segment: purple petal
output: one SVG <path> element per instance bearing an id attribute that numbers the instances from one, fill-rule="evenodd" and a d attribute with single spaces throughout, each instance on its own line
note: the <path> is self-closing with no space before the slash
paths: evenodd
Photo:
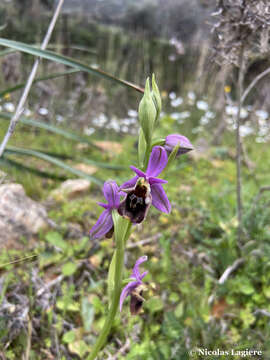
<path id="1" fill-rule="evenodd" d="M 138 282 L 139 281 L 141 280 L 140 276 L 141 276 L 139 271 L 139 267 L 143 262 L 147 261 L 148 257 L 146 255 L 141 257 L 136 261 L 136 262 L 133 269 L 132 273 L 132 277 L 134 276 Z"/>
<path id="2" fill-rule="evenodd" d="M 153 184 L 155 185 L 151 185 L 152 205 L 156 207 L 159 210 L 166 213 L 170 213 L 171 209 L 171 205 L 163 188 L 162 185 L 158 184 Z"/>
<path id="3" fill-rule="evenodd" d="M 106 199 L 111 209 L 112 208 L 116 208 L 119 206 L 120 200 L 119 190 L 118 186 L 115 181 L 108 181 L 104 183 L 103 190 L 104 196 Z"/>
<path id="4" fill-rule="evenodd" d="M 134 177 L 128 181 L 121 185 L 120 189 L 126 189 L 133 188 L 135 185 L 138 179 L 138 176 L 136 176 Z"/>
<path id="5" fill-rule="evenodd" d="M 179 154 L 177 155 L 183 154 L 194 149 L 188 138 L 180 134 L 171 134 L 166 137 L 165 148 L 167 151 L 172 152 L 173 148 L 180 143 L 180 147 L 177 154 Z"/>
<path id="6" fill-rule="evenodd" d="M 137 177 L 141 177 L 145 178 L 146 176 L 146 174 L 144 172 L 137 168 L 133 166 L 130 166 L 130 168 L 139 176 Z"/>
<path id="7" fill-rule="evenodd" d="M 154 177 L 160 174 L 167 164 L 167 154 L 164 148 L 160 146 L 155 146 L 152 150 L 149 161 L 148 166 L 146 171 L 146 175 L 150 177 Z"/>
<path id="8" fill-rule="evenodd" d="M 120 296 L 120 313 L 122 310 L 123 303 L 127 296 L 129 296 L 132 291 L 133 290 L 141 283 L 137 281 L 131 281 L 133 282 L 129 282 L 123 289 Z"/>
<path id="9" fill-rule="evenodd" d="M 164 183 L 164 184 L 169 182 L 166 180 L 164 180 L 159 178 L 151 177 L 150 177 L 148 178 L 149 182 L 150 185 L 160 183 L 160 184 Z"/>
<path id="10" fill-rule="evenodd" d="M 96 223 L 91 229 L 90 232 L 91 237 L 94 239 L 100 238 L 107 234 L 111 229 L 113 225 L 112 215 L 111 214 L 110 210 L 107 210 L 103 211 Z"/>
<path id="11" fill-rule="evenodd" d="M 142 280 L 148 273 L 148 271 L 143 272 L 140 276 L 140 280 Z"/>
<path id="12" fill-rule="evenodd" d="M 97 204 L 105 209 L 109 209 L 109 205 L 101 202 L 97 202 Z"/>

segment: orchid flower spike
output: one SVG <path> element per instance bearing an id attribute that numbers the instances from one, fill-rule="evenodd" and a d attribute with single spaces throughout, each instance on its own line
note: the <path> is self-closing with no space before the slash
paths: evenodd
<path id="1" fill-rule="evenodd" d="M 100 238 L 104 236 L 111 237 L 113 233 L 114 225 L 113 226 L 112 211 L 114 209 L 118 209 L 120 202 L 120 195 L 119 188 L 115 181 L 108 181 L 104 183 L 103 190 L 104 196 L 108 203 L 107 204 L 101 203 L 97 204 L 105 209 L 101 214 L 98 220 L 95 225 L 91 228 L 90 232 L 90 236 L 94 239 Z"/>
<path id="2" fill-rule="evenodd" d="M 142 297 L 142 293 L 146 288 L 147 287 L 143 284 L 142 280 L 148 273 L 148 271 L 144 271 L 141 275 L 139 269 L 139 265 L 146 261 L 147 261 L 148 257 L 146 256 L 141 256 L 136 262 L 133 269 L 131 277 L 135 280 L 134 281 L 129 282 L 123 289 L 121 293 L 120 300 L 120 313 L 122 310 L 122 308 L 124 300 L 130 295 L 131 297 L 130 306 L 130 310 L 132 315 L 137 315 L 140 311 L 145 298 Z"/>
<path id="3" fill-rule="evenodd" d="M 168 153 L 169 154 L 173 151 L 174 147 L 178 145 L 179 144 L 180 146 L 177 152 L 177 156 L 184 154 L 194 149 L 188 138 L 180 134 L 171 134 L 166 137 L 164 146 L 166 150 Z"/>
<path id="4" fill-rule="evenodd" d="M 148 210 L 151 203 L 160 211 L 167 213 L 171 212 L 171 206 L 166 194 L 161 184 L 167 183 L 167 181 L 156 177 L 161 173 L 166 166 L 168 161 L 167 154 L 164 148 L 160 146 L 155 146 L 152 150 L 146 172 L 144 172 L 133 166 L 129 166 L 137 175 L 122 185 L 121 190 L 127 193 L 126 197 L 121 203 L 118 210 L 119 214 L 129 218 L 134 223 L 139 223 L 145 219 Z"/>

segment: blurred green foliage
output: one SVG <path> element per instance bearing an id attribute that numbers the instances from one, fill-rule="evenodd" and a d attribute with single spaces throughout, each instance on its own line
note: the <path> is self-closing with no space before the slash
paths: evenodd
<path id="1" fill-rule="evenodd" d="M 168 359 L 189 359 L 188 351 L 197 347 L 211 349 L 239 349 L 251 348 L 263 350 L 266 359 L 269 354 L 269 319 L 258 310 L 265 310 L 269 312 L 270 284 L 268 275 L 270 263 L 269 193 L 265 192 L 255 201 L 260 186 L 269 184 L 270 177 L 265 159 L 270 156 L 268 144 L 256 144 L 251 136 L 246 141 L 250 159 L 257 165 L 252 173 L 244 167 L 245 242 L 240 246 L 236 243 L 235 192 L 235 166 L 229 150 L 232 146 L 231 140 L 228 136 L 223 149 L 209 147 L 208 152 L 197 159 L 187 156 L 180 157 L 169 173 L 166 189 L 173 209 L 169 216 L 158 212 L 152 208 L 147 220 L 141 228 L 134 230 L 126 259 L 126 277 L 128 277 L 135 260 L 142 252 L 150 257 L 145 266 L 149 273 L 146 279 L 149 285 L 143 314 L 133 317 L 129 316 L 128 303 L 115 321 L 105 353 L 101 353 L 100 359 L 105 359 L 108 353 L 115 354 L 121 346 L 126 349 L 126 353 L 117 355 L 119 359 L 151 360 Z M 106 239 L 92 244 L 88 238 L 88 232 L 102 211 L 96 207 L 96 202 L 101 200 L 102 195 L 98 187 L 92 184 L 88 194 L 81 198 L 72 200 L 62 199 L 50 206 L 49 216 L 57 224 L 56 228 L 41 232 L 34 246 L 26 251 L 9 250 L 0 252 L 0 265 L 34 252 L 39 257 L 32 263 L 28 262 L 5 266 L 0 268 L 5 280 L 1 296 L 13 303 L 14 289 L 21 281 L 16 293 L 26 296 L 30 309 L 29 317 L 34 328 L 37 321 L 40 330 L 32 333 L 31 359 L 45 359 L 48 354 L 56 355 L 57 348 L 61 359 L 85 358 L 104 322 L 108 304 L 106 278 L 114 247 L 112 239 Z M 136 151 L 133 137 L 127 136 L 122 141 L 123 151 L 110 160 L 109 154 L 90 147 L 78 151 L 76 143 L 63 139 L 57 141 L 55 135 L 50 135 L 41 129 L 36 137 L 30 130 L 19 124 L 18 134 L 12 140 L 13 145 L 19 146 L 29 140 L 35 149 L 43 143 L 52 151 L 68 155 L 78 153 L 93 160 L 125 165 L 125 170 L 98 169 L 97 175 L 102 179 L 113 178 L 120 183 L 132 175 L 127 165 L 136 163 Z M 41 177 L 6 165 L 10 178 L 23 184 L 28 194 L 37 199 L 45 200 L 60 181 Z M 7 317 L 1 320 L 0 340 L 6 359 L 15 359 L 24 352 L 28 337 L 28 329 L 20 328 L 17 333 L 7 332 Z M 60 281 L 45 290 L 41 298 L 48 297 L 50 306 L 41 309 L 42 301 L 37 294 L 40 289 L 31 274 L 34 268 L 38 270 L 38 278 L 49 284 L 56 279 Z M 160 133 L 168 132 L 181 132 L 181 126 L 168 117 L 164 117 L 159 128 Z M 245 261 L 228 279 L 224 284 L 219 284 L 218 280 L 228 266 L 232 265 L 240 257 Z M 81 231 L 80 235 L 70 233 L 70 224 L 79 224 Z M 133 245 L 139 240 L 153 238 L 143 247 Z M 199 355 L 194 355 L 191 359 L 200 359 Z M 55 169 L 56 173 L 62 174 L 60 169 Z M 43 170 L 49 165 L 43 163 Z"/>

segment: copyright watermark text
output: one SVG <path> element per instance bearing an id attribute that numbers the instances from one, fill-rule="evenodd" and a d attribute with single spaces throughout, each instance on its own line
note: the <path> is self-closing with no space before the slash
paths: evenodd
<path id="1" fill-rule="evenodd" d="M 224 350 L 217 348 L 219 349 L 210 350 L 206 348 L 195 348 L 189 352 L 190 356 L 200 355 L 205 357 L 210 356 L 222 356 L 227 355 L 236 356 L 240 357 L 245 358 L 252 356 L 256 357 L 258 356 L 262 356 L 262 354 L 263 354 L 261 350 L 249 349 L 247 348 L 243 350 L 238 350 L 234 349 Z"/>

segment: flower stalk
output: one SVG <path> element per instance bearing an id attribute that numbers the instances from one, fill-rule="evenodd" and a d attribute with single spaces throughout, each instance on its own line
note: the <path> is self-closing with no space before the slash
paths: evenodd
<path id="1" fill-rule="evenodd" d="M 115 235 L 114 235 L 116 244 L 115 257 L 114 282 L 114 289 L 112 294 L 111 303 L 107 317 L 105 323 L 97 340 L 87 360 L 94 360 L 105 343 L 108 335 L 113 324 L 114 319 L 117 313 L 119 305 L 119 301 L 122 288 L 122 280 L 124 260 L 124 255 L 125 245 L 127 241 L 127 237 L 129 236 L 131 227 L 131 222 L 124 218 L 119 216 L 115 210 L 112 213 L 115 230 Z"/>

